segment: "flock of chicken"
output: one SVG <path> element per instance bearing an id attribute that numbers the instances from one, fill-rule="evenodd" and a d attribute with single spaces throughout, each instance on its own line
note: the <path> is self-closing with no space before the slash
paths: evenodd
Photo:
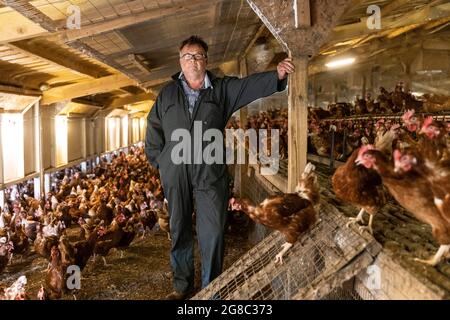
<path id="1" fill-rule="evenodd" d="M 270 149 L 271 145 L 270 140 L 270 133 L 271 129 L 275 129 L 279 130 L 279 153 L 280 159 L 287 159 L 288 155 L 288 113 L 286 108 L 282 110 L 276 110 L 262 111 L 256 114 L 250 115 L 247 120 L 247 123 L 244 130 L 253 129 L 259 133 L 259 129 L 267 130 L 265 135 L 260 135 L 263 139 L 261 146 L 270 153 Z M 237 129 L 242 128 L 239 119 L 232 117 L 228 123 L 226 129 Z"/>
<path id="2" fill-rule="evenodd" d="M 345 164 L 337 169 L 332 178 L 333 190 L 338 197 L 360 209 L 358 216 L 350 220 L 349 224 L 363 222 L 364 211 L 369 214 L 369 224 L 365 227 L 360 227 L 360 231 L 367 230 L 372 233 L 373 217 L 387 201 L 387 191 L 402 206 L 420 220 L 432 226 L 433 235 L 441 246 L 436 254 L 428 260 L 416 260 L 434 266 L 444 259 L 450 256 L 450 123 L 435 120 L 431 117 L 418 116 L 413 109 L 405 112 L 401 118 L 401 124 L 379 119 L 374 126 L 375 135 L 369 139 L 360 139 Z M 316 222 L 318 216 L 313 207 L 318 201 L 318 190 L 315 183 L 314 166 L 309 163 L 299 181 L 295 193 L 273 196 L 266 199 L 257 206 L 246 199 L 230 199 L 230 208 L 244 212 L 252 219 L 262 224 L 280 231 L 286 236 L 286 243 L 276 258 L 276 262 L 282 262 L 282 257 L 298 238 Z"/>
<path id="3" fill-rule="evenodd" d="M 313 115 L 322 118 L 336 117 L 340 118 L 353 115 L 387 115 L 405 112 L 406 108 L 419 112 L 435 113 L 450 110 L 450 97 L 436 94 L 425 94 L 417 98 L 409 92 L 404 91 L 404 83 L 399 81 L 392 92 L 388 92 L 384 87 L 380 87 L 380 92 L 375 100 L 370 92 L 366 93 L 365 97 L 361 98 L 357 96 L 353 104 L 349 103 L 334 103 L 328 106 L 328 110 L 312 108 Z"/>
<path id="4" fill-rule="evenodd" d="M 416 116 L 414 110 L 409 110 L 402 116 L 403 126 L 397 125 L 380 129 L 374 144 L 364 145 L 354 151 L 345 164 L 336 170 L 332 179 L 333 187 L 336 195 L 343 200 L 361 209 L 360 213 L 351 223 L 362 222 L 364 211 L 370 214 L 368 229 L 372 233 L 372 223 L 374 215 L 386 202 L 386 190 L 392 195 L 399 204 L 421 221 L 431 225 L 433 236 L 441 246 L 434 256 L 427 260 L 416 260 L 434 266 L 446 257 L 450 259 L 450 124 L 445 122 L 437 121 L 430 116 L 426 117 Z"/>
<path id="5" fill-rule="evenodd" d="M 320 108 L 308 108 L 308 153 L 330 158 L 332 150 L 331 141 L 331 133 L 333 132 L 334 138 L 333 159 L 344 161 L 355 150 L 365 144 L 373 144 L 380 130 L 401 123 L 400 115 L 407 109 L 411 109 L 417 112 L 436 113 L 450 111 L 450 97 L 433 94 L 425 94 L 418 100 L 410 93 L 404 91 L 403 84 L 399 82 L 392 93 L 381 87 L 380 94 L 375 101 L 369 92 L 364 100 L 357 98 L 354 103 L 337 103 L 329 105 L 327 110 Z M 244 129 L 279 129 L 280 153 L 280 159 L 288 159 L 288 109 L 262 111 L 248 117 L 247 124 Z M 226 127 L 237 129 L 242 127 L 238 119 L 232 118 Z M 398 115 L 397 119 L 374 119 L 379 114 L 392 116 Z M 352 115 L 364 116 L 364 119 L 345 118 Z"/>
<path id="6" fill-rule="evenodd" d="M 33 246 L 34 252 L 49 260 L 45 282 L 38 294 L 39 299 L 53 299 L 61 297 L 65 289 L 66 269 L 72 265 L 77 265 L 82 271 L 92 256 L 101 255 L 106 265 L 105 257 L 112 248 L 122 249 L 128 247 L 140 230 L 152 229 L 157 222 L 169 234 L 167 206 L 156 170 L 149 165 L 142 148 L 136 148 L 127 155 L 120 153 L 109 163 L 96 168 L 92 178 L 82 178 L 78 172 L 70 179 L 65 176 L 57 193 L 50 193 L 44 198 L 38 200 L 21 193 L 17 199 L 9 199 L 0 217 L 0 273 L 11 261 L 13 256 L 26 254 Z M 450 255 L 450 123 L 435 120 L 430 116 L 417 115 L 414 108 L 405 112 L 398 123 L 387 120 L 356 122 L 351 120 L 331 124 L 336 132 L 343 130 L 354 131 L 345 138 L 350 148 L 346 149 L 346 144 L 341 145 L 344 154 L 350 154 L 345 164 L 337 169 L 331 179 L 334 191 L 338 197 L 360 209 L 358 216 L 350 220 L 349 224 L 362 223 L 365 211 L 369 214 L 369 224 L 359 229 L 372 232 L 373 218 L 386 202 L 388 192 L 402 206 L 420 220 L 432 226 L 432 234 L 441 246 L 434 256 L 427 260 L 416 260 L 434 266 Z M 295 193 L 271 196 L 256 206 L 246 199 L 230 199 L 230 209 L 245 212 L 251 219 L 281 232 L 286 236 L 286 241 L 275 260 L 282 264 L 284 255 L 298 238 L 319 221 L 314 207 L 319 201 L 319 190 L 313 164 L 309 163 L 300 178 Z M 281 142 L 282 156 L 287 157 L 287 111 L 270 111 L 249 118 L 248 128 L 282 129 Z M 21 277 L 8 289 L 0 288 L 0 298 L 18 299 L 26 298 L 25 291 L 26 278 Z M 313 134 L 321 135 L 325 123 L 313 115 L 310 121 L 310 128 Z M 79 225 L 81 231 L 78 241 L 69 241 L 66 231 L 72 224 Z M 228 127 L 239 127 L 239 123 L 232 119 Z"/>
<path id="7" fill-rule="evenodd" d="M 79 172 L 75 173 L 70 180 L 67 175 L 62 181 L 58 192 L 51 192 L 41 199 L 35 199 L 26 194 L 18 192 L 17 199 L 7 199 L 5 207 L 0 216 L 0 273 L 17 257 L 32 252 L 49 260 L 49 264 L 46 273 L 45 282 L 38 294 L 39 299 L 59 299 L 66 289 L 67 267 L 75 265 L 82 271 L 91 259 L 101 255 L 106 265 L 106 256 L 112 248 L 123 249 L 128 247 L 139 232 L 143 232 L 142 237 L 158 223 L 162 230 L 169 232 L 168 213 L 157 171 L 149 165 L 142 148 L 131 149 L 127 156 L 122 152 L 115 156 L 109 164 L 105 161 L 95 169 L 94 173 L 82 178 Z M 25 291 L 26 278 L 20 277 L 10 288 L 0 288 L 0 299 L 22 299 L 27 298 Z M 80 228 L 79 238 L 74 241 L 67 234 L 68 228 Z"/>

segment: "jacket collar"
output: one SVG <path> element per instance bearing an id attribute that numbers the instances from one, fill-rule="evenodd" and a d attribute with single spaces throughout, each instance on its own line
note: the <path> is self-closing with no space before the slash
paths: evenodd
<path id="1" fill-rule="evenodd" d="M 206 88 L 210 87 L 214 87 L 212 85 L 212 83 L 216 78 L 216 76 L 214 74 L 207 70 L 206 73 L 206 78 L 205 80 L 206 84 Z M 178 72 L 173 75 L 172 74 L 172 79 L 176 81 L 181 78 L 182 72 Z M 208 84 L 208 80 L 209 82 L 209 87 Z"/>

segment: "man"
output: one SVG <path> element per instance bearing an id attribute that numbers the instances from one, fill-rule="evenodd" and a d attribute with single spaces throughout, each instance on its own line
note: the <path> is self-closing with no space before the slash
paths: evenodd
<path id="1" fill-rule="evenodd" d="M 208 60 L 207 56 L 208 46 L 202 39 L 195 35 L 182 42 L 179 52 L 181 72 L 173 76 L 173 80 L 161 90 L 147 118 L 147 128 L 145 146 L 145 151 L 150 163 L 159 170 L 164 193 L 167 200 L 170 218 L 170 229 L 172 241 L 171 264 L 173 271 L 173 283 L 175 291 L 169 295 L 167 299 L 184 299 L 193 291 L 194 277 L 193 238 L 192 225 L 193 199 L 196 204 L 196 225 L 202 263 L 201 287 L 205 287 L 221 273 L 224 250 L 224 230 L 228 197 L 228 176 L 225 162 L 208 164 L 196 162 L 194 152 L 201 153 L 209 143 L 193 133 L 195 128 L 201 126 L 203 132 L 209 129 L 217 129 L 223 132 L 228 120 L 235 111 L 255 100 L 285 89 L 287 82 L 287 74 L 294 72 L 294 67 L 289 58 L 279 63 L 277 71 L 260 73 L 241 79 L 234 77 L 217 78 L 206 69 Z M 171 137 L 176 129 L 186 129 L 190 133 L 192 145 L 190 163 L 174 164 L 172 151 L 180 141 Z"/>

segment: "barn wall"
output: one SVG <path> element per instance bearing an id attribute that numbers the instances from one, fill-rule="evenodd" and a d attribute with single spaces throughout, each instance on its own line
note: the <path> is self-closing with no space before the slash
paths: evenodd
<path id="1" fill-rule="evenodd" d="M 67 156 L 68 162 L 74 161 L 79 159 L 83 157 L 83 148 L 84 144 L 83 140 L 84 136 L 84 118 L 69 118 L 67 122 L 67 150 L 68 154 Z"/>
<path id="2" fill-rule="evenodd" d="M 139 118 L 133 118 L 131 122 L 132 122 L 132 142 L 135 143 L 139 141 L 140 141 L 140 122 Z"/>
<path id="3" fill-rule="evenodd" d="M 94 124 L 94 120 L 87 118 L 84 125 L 85 126 L 86 138 L 86 156 L 90 156 L 94 155 L 95 151 L 95 145 L 94 128 L 95 128 Z"/>
<path id="4" fill-rule="evenodd" d="M 48 106 L 41 106 L 41 115 L 42 137 L 42 143 L 43 153 L 42 151 L 43 168 L 47 169 L 55 166 L 55 123 L 54 119 L 55 115 L 55 108 Z"/>
<path id="5" fill-rule="evenodd" d="M 0 114 L 0 125 L 2 138 L 2 146 L 1 144 L 3 159 L 3 176 L 4 182 L 22 178 L 24 175 L 24 143 L 23 116 L 19 113 L 5 114 Z M 6 139 L 3 137 L 9 137 Z"/>
<path id="6" fill-rule="evenodd" d="M 24 114 L 23 119 L 23 135 L 24 141 L 23 139 L 24 149 L 24 174 L 27 175 L 36 172 L 36 166 L 38 162 L 36 155 L 36 149 L 39 147 L 35 144 L 36 126 L 35 112 L 34 110 L 34 106 Z"/>
<path id="7" fill-rule="evenodd" d="M 94 146 L 95 153 L 101 153 L 105 151 L 105 118 L 103 117 L 99 117 L 94 120 L 94 136 L 95 148 Z"/>
<path id="8" fill-rule="evenodd" d="M 139 117 L 140 133 L 140 140 L 145 140 L 146 124 L 146 119 L 145 117 L 141 117 L 140 119 Z"/>
<path id="9" fill-rule="evenodd" d="M 55 116 L 55 167 L 63 166 L 68 163 L 68 120 L 66 116 L 61 116 L 57 115 L 59 116 Z"/>
<path id="10" fill-rule="evenodd" d="M 107 146 L 106 150 L 108 151 L 112 151 L 117 149 L 120 148 L 121 144 L 121 119 L 118 117 L 108 117 L 110 118 L 106 118 L 106 146 Z"/>
<path id="11" fill-rule="evenodd" d="M 125 147 L 129 145 L 130 141 L 129 136 L 128 120 L 128 116 L 125 116 L 121 118 L 121 147 Z"/>

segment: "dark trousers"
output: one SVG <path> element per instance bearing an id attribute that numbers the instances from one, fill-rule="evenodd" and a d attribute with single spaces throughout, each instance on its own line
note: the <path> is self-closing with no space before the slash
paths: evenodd
<path id="1" fill-rule="evenodd" d="M 170 220 L 170 230 L 172 239 L 171 258 L 171 265 L 174 277 L 173 281 L 174 289 L 179 292 L 186 293 L 193 290 L 194 282 L 194 240 L 192 226 L 193 198 L 195 198 L 196 208 L 196 230 L 201 254 L 202 272 L 202 289 L 222 272 L 224 249 L 224 231 L 226 219 L 226 210 L 228 203 L 228 176 L 223 177 L 208 189 L 198 190 L 192 187 L 187 166 L 185 171 L 174 181 L 170 181 L 164 190 L 165 196 L 168 201 Z"/>

